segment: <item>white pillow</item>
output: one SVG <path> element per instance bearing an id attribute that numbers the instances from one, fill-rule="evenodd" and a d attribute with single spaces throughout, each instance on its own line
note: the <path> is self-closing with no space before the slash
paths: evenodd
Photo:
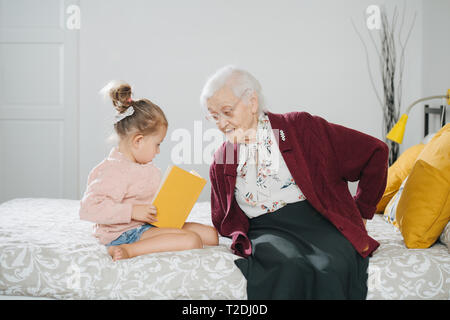
<path id="1" fill-rule="evenodd" d="M 398 191 L 397 192 L 391 199 L 386 206 L 385 210 L 383 215 L 385 220 L 396 227 L 399 228 L 398 224 L 396 220 L 396 212 L 398 204 L 404 188 L 405 184 L 408 179 L 408 175 L 403 181 Z"/>
<path id="2" fill-rule="evenodd" d="M 447 246 L 449 252 L 450 254 L 450 222 L 448 222 L 446 226 L 440 236 L 439 240 Z"/>

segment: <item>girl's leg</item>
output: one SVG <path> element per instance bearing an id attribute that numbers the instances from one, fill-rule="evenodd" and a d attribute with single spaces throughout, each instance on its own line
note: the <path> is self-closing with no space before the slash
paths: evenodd
<path id="1" fill-rule="evenodd" d="M 185 223 L 182 229 L 168 228 L 152 228 L 143 233 L 140 239 L 141 240 L 153 237 L 162 234 L 174 234 L 193 233 L 197 234 L 200 238 L 203 245 L 213 246 L 218 245 L 218 235 L 217 230 L 213 227 L 197 223 L 193 223 L 187 222 L 189 223 Z"/>
<path id="2" fill-rule="evenodd" d="M 214 227 L 201 224 L 188 222 L 184 224 L 182 230 L 187 230 L 196 233 L 201 238 L 203 245 L 214 246 L 218 245 L 218 235 L 217 231 Z"/>
<path id="3" fill-rule="evenodd" d="M 123 244 L 119 246 L 112 246 L 108 248 L 108 252 L 112 256 L 113 260 L 117 260 L 130 258 L 145 254 L 151 253 L 171 251 L 177 251 L 202 248 L 203 246 L 201 239 L 196 233 L 176 229 L 152 228 L 143 233 L 139 241 L 129 244 Z"/>
<path id="4" fill-rule="evenodd" d="M 181 230 L 183 229 L 167 228 L 151 228 L 147 230 L 146 230 L 141 236 L 139 240 L 142 240 L 156 236 L 164 234 L 185 234 L 189 231 Z"/>

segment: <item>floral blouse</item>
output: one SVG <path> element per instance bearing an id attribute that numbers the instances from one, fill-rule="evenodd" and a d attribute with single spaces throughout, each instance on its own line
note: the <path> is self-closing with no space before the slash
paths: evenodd
<path id="1" fill-rule="evenodd" d="M 305 197 L 295 182 L 284 161 L 279 149 L 268 118 L 266 114 L 259 115 L 256 138 L 256 142 L 240 144 L 239 155 L 239 163 L 237 169 L 237 176 L 235 188 L 235 196 L 238 204 L 250 219 L 263 214 L 273 212 L 281 208 L 287 204 L 305 200 Z"/>

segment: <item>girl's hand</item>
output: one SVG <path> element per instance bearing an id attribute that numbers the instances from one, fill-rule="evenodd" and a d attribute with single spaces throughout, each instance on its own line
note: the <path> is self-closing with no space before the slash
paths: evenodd
<path id="1" fill-rule="evenodd" d="M 155 206 L 151 204 L 149 205 L 133 205 L 132 214 L 132 218 L 133 220 L 145 222 L 150 224 L 157 221 L 156 216 L 157 210 Z"/>

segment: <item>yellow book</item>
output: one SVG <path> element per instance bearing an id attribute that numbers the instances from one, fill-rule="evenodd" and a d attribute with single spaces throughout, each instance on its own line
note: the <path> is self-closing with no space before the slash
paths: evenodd
<path id="1" fill-rule="evenodd" d="M 157 210 L 157 222 L 151 224 L 161 228 L 176 228 L 181 229 L 206 183 L 206 180 L 202 178 L 199 174 L 194 171 L 188 172 L 175 165 L 169 165 L 163 177 L 159 187 L 152 201 Z"/>

